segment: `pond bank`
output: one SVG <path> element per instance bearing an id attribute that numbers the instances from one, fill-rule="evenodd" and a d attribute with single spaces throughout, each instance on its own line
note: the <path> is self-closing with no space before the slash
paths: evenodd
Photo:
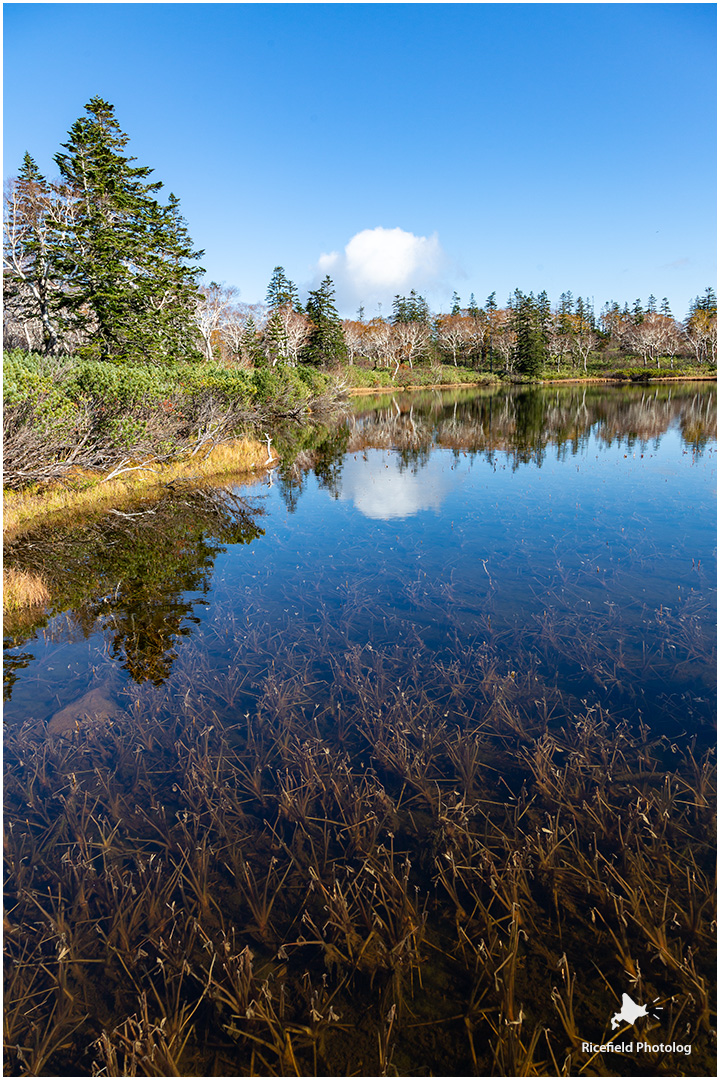
<path id="1" fill-rule="evenodd" d="M 42 528 L 56 528 L 111 513 L 128 520 L 143 514 L 143 504 L 179 484 L 191 487 L 231 479 L 248 484 L 257 476 L 262 476 L 267 466 L 279 462 L 273 451 L 269 456 L 267 444 L 249 436 L 216 447 L 202 459 L 188 458 L 169 463 L 134 467 L 133 471 L 106 481 L 102 473 L 79 470 L 75 476 L 44 489 L 32 491 L 5 491 L 3 495 L 3 540 L 6 545 Z M 33 614 L 46 607 L 52 596 L 42 573 L 27 573 L 3 567 L 3 616 L 22 620 L 24 613 Z"/>
<path id="2" fill-rule="evenodd" d="M 673 376 L 662 375 L 658 377 L 649 376 L 642 380 L 629 377 L 600 376 L 596 375 L 570 377 L 546 378 L 535 380 L 513 380 L 511 385 L 524 386 L 542 386 L 587 384 L 610 385 L 625 385 L 629 384 L 691 382 L 717 382 L 717 376 L 712 374 L 696 374 L 683 373 Z M 499 377 L 493 380 L 486 378 L 475 381 L 447 382 L 422 384 L 392 383 L 370 387 L 346 387 L 345 392 L 353 396 L 373 395 L 389 391 L 403 391 L 469 389 L 489 386 L 500 387 L 508 383 Z"/>

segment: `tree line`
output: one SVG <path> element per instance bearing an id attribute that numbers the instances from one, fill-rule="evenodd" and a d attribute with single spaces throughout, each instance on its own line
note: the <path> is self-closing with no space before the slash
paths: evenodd
<path id="1" fill-rule="evenodd" d="M 455 293 L 449 313 L 432 314 L 426 299 L 414 291 L 394 298 L 391 316 L 366 318 L 362 306 L 354 319 L 341 319 L 335 309 L 333 281 L 328 278 L 301 304 L 298 290 L 279 265 L 273 272 L 264 304 L 240 304 L 235 289 L 214 283 L 201 289 L 203 301 L 199 317 L 207 359 L 218 358 L 248 366 L 307 363 L 330 365 L 363 363 L 396 371 L 404 364 L 411 368 L 420 363 L 444 363 L 508 375 L 537 376 L 549 365 L 587 372 L 590 358 L 602 356 L 609 364 L 631 356 L 646 366 L 660 366 L 661 359 L 673 367 L 677 356 L 711 366 L 717 362 L 717 302 L 712 287 L 692 301 L 685 321 L 675 320 L 665 299 L 659 304 L 652 295 L 644 306 L 639 299 L 632 304 L 607 303 L 597 316 L 590 301 L 566 291 L 553 306 L 545 292 L 525 294 L 517 288 L 501 307 L 492 293 L 481 307 L 472 296 L 465 308 Z"/>
<path id="2" fill-rule="evenodd" d="M 6 188 L 4 204 L 4 346 L 118 362 L 161 363 L 178 359 L 217 360 L 246 367 L 314 365 L 325 367 L 357 363 L 398 370 L 400 366 L 443 362 L 479 370 L 533 377 L 549 365 L 587 371 L 591 355 L 637 357 L 645 367 L 681 356 L 702 364 L 717 364 L 717 302 L 712 288 L 693 300 L 685 320 L 675 320 L 666 299 L 605 304 L 597 317 L 591 302 L 566 291 L 553 305 L 544 291 L 536 295 L 516 289 L 501 307 L 493 292 L 481 307 L 472 294 L 466 306 L 455 293 L 448 313 L 432 313 L 425 298 L 414 291 L 394 299 L 391 315 L 366 318 L 363 307 L 354 319 L 340 319 L 330 276 L 304 299 L 280 265 L 274 269 L 263 305 L 240 303 L 236 289 L 216 283 L 201 284 L 204 273 L 175 196 L 160 200 L 161 182 L 149 180 L 151 172 L 125 153 L 129 137 L 120 129 L 111 104 L 95 96 L 72 127 L 55 159 L 60 178 L 49 182 L 28 152 L 17 177 Z"/>

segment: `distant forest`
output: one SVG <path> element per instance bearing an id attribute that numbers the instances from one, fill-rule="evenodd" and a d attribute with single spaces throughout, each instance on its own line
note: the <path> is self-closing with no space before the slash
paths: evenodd
<path id="1" fill-rule="evenodd" d="M 465 305 L 455 293 L 447 312 L 433 312 L 419 292 L 395 297 L 389 317 L 367 317 L 362 306 L 354 319 L 340 319 L 329 276 L 301 302 L 299 291 L 280 265 L 274 269 L 264 304 L 242 304 L 235 288 L 213 282 L 203 286 L 202 251 L 195 250 L 174 194 L 160 202 L 161 182 L 148 180 L 152 171 L 124 153 L 129 137 L 120 129 L 111 104 L 93 97 L 55 158 L 60 178 L 51 182 L 42 175 L 28 152 L 17 176 L 7 185 L 4 201 L 4 347 L 49 355 L 71 355 L 120 363 L 165 363 L 189 359 L 212 360 L 248 368 L 309 364 L 330 368 L 347 363 L 398 370 L 402 365 L 449 363 L 486 371 L 533 378 L 549 368 L 587 373 L 589 361 L 617 364 L 628 360 L 643 367 L 674 366 L 676 357 L 695 365 L 717 365 L 717 301 L 713 288 L 690 301 L 688 314 L 679 320 L 670 310 L 667 299 L 605 304 L 598 315 L 589 301 L 567 290 L 553 303 L 544 291 L 537 294 L 516 289 L 503 305 L 494 292 L 480 305 L 472 294 Z"/>

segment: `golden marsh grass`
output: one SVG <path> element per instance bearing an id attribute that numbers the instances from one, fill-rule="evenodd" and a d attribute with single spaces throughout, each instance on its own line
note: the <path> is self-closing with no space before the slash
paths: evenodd
<path id="1" fill-rule="evenodd" d="M 40 528 L 68 524 L 110 509 L 127 510 L 141 498 L 159 492 L 163 486 L 179 480 L 207 481 L 237 476 L 245 482 L 255 473 L 262 473 L 268 463 L 267 445 L 256 439 L 247 437 L 217 446 L 209 453 L 165 464 L 154 464 L 139 468 L 106 481 L 101 474 L 79 470 L 70 480 L 39 490 L 5 491 L 3 497 L 3 535 L 6 542 L 17 539 Z"/>

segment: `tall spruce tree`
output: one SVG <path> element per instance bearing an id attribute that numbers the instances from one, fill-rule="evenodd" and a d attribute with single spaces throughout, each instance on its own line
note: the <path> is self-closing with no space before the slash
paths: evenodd
<path id="1" fill-rule="evenodd" d="M 544 290 L 537 296 L 536 307 L 536 324 L 539 331 L 542 343 L 544 357 L 548 355 L 553 319 L 551 305 L 546 291 Z"/>
<path id="2" fill-rule="evenodd" d="M 392 323 L 396 325 L 400 323 L 418 322 L 428 326 L 430 322 L 430 312 L 428 302 L 412 288 L 408 297 L 396 295 L 393 301 Z"/>
<path id="3" fill-rule="evenodd" d="M 706 312 L 710 314 L 716 314 L 717 310 L 717 299 L 715 291 L 712 287 L 707 287 L 702 297 L 696 295 L 690 306 L 690 314 L 691 316 L 699 312 Z"/>
<path id="4" fill-rule="evenodd" d="M 271 311 L 275 311 L 285 304 L 291 304 L 296 311 L 299 307 L 299 299 L 297 287 L 292 281 L 288 279 L 282 266 L 278 266 L 274 268 L 267 290 L 266 303 Z"/>
<path id="5" fill-rule="evenodd" d="M 539 377 L 546 355 L 545 343 L 539 320 L 537 303 L 532 293 L 525 295 L 517 288 L 512 299 L 512 304 L 516 334 L 515 357 L 515 367 L 518 373 L 527 377 Z"/>
<path id="6" fill-rule="evenodd" d="M 72 125 L 63 151 L 54 157 L 63 179 L 77 200 L 74 224 L 60 260 L 69 288 L 63 300 L 71 324 L 87 336 L 83 353 L 103 360 L 164 360 L 180 355 L 196 355 L 192 317 L 202 268 L 195 264 L 202 252 L 194 251 L 174 196 L 166 207 L 155 198 L 163 184 L 148 181 L 152 169 L 131 164 L 137 159 L 124 154 L 129 138 L 119 127 L 112 105 L 96 96 L 85 106 L 87 114 Z"/>
<path id="7" fill-rule="evenodd" d="M 301 311 L 297 287 L 286 275 L 283 266 L 275 266 L 266 292 L 266 302 L 270 313 L 264 336 L 272 366 L 289 361 L 289 344 L 286 331 L 286 309 Z"/>
<path id="8" fill-rule="evenodd" d="M 252 315 L 248 315 L 245 321 L 240 339 L 240 354 L 245 364 L 252 367 L 268 366 L 267 357 L 263 351 L 259 333 Z"/>
<path id="9" fill-rule="evenodd" d="M 304 356 L 307 362 L 315 364 L 332 365 L 345 362 L 347 358 L 347 351 L 341 322 L 334 302 L 334 285 L 330 277 L 326 276 L 318 289 L 309 293 L 306 307 L 306 311 L 313 325 Z"/>

